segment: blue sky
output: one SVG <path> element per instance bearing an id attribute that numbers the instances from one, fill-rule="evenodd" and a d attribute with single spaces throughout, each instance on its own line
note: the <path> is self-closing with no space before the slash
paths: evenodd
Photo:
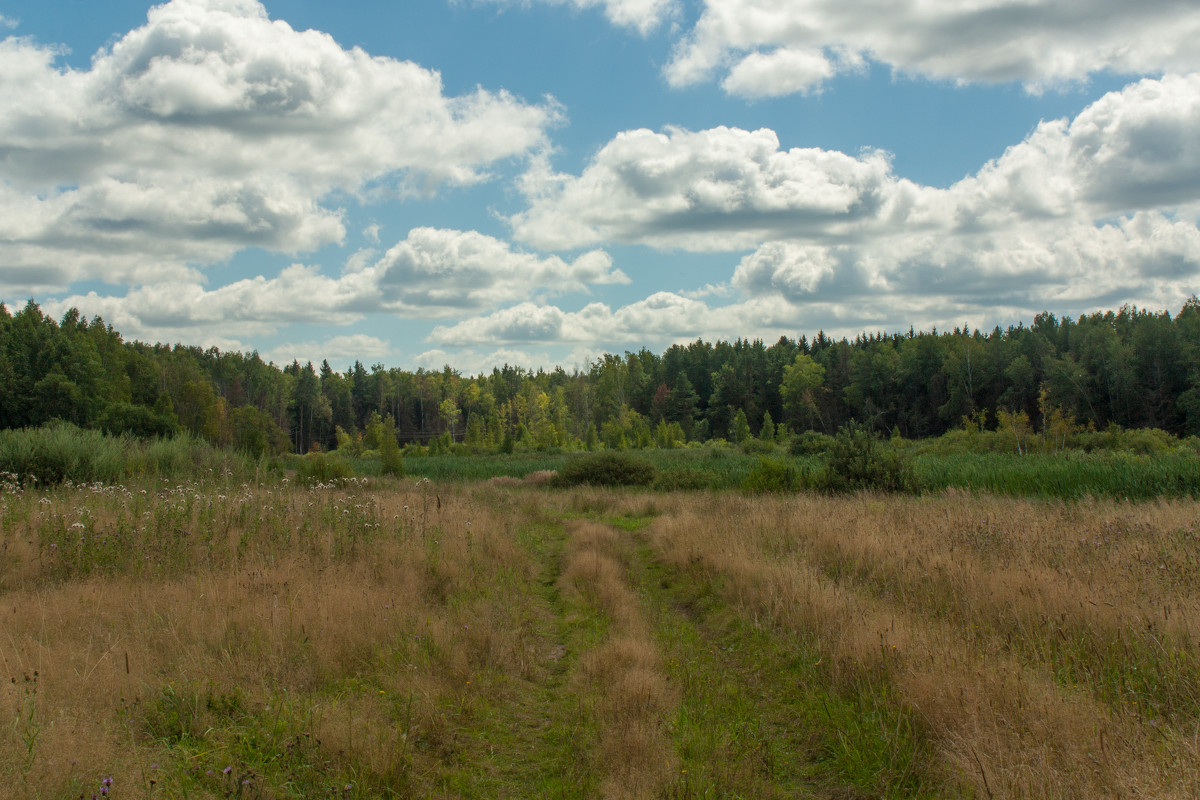
<path id="1" fill-rule="evenodd" d="M 72 306 L 112 323 L 128 337 L 257 351 L 278 363 L 326 358 L 340 370 L 353 361 L 478 372 L 498 363 L 577 367 L 598 354 L 705 339 L 832 333 L 1014 323 L 1044 310 L 1068 316 L 1128 304 L 1176 311 L 1200 286 L 1200 10 L 1190 2 L 983 0 L 979 3 L 851 0 L 432 0 L 418 3 L 178 0 L 162 5 L 44 1 L 0 6 L 0 298 L 12 308 L 32 297 L 56 317 Z"/>

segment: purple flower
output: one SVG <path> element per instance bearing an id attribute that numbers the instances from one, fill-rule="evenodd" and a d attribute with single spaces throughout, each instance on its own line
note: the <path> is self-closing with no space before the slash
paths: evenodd
<path id="1" fill-rule="evenodd" d="M 224 768 L 223 773 L 223 774 L 227 775 L 231 773 L 232 769 L 231 765 Z"/>

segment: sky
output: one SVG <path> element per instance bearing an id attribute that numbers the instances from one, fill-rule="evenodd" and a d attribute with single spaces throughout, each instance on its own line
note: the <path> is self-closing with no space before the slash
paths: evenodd
<path id="1" fill-rule="evenodd" d="M 1193 0 L 468 0 L 172 0 L 166 3 L 0 0 L 0 299 L 14 312 L 32 298 L 57 319 L 72 307 L 115 326 L 126 338 L 255 352 L 278 364 L 327 360 L 339 372 L 354 363 L 486 373 L 495 365 L 583 368 L 598 355 L 704 340 L 899 331 L 1008 326 L 1047 311 L 1062 317 L 1131 305 L 1175 313 L 1200 286 L 1200 5 Z"/>

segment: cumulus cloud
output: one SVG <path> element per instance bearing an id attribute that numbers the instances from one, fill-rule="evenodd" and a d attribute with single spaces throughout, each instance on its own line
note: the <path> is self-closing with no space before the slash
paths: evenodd
<path id="1" fill-rule="evenodd" d="M 468 319 L 452 325 L 435 327 L 427 340 L 435 344 L 461 346 L 490 342 L 503 343 L 555 343 L 588 344 L 596 342 L 629 343 L 681 338 L 692 339 L 706 333 L 705 324 L 711 324 L 710 309 L 704 302 L 671 292 L 658 292 L 641 301 L 613 310 L 604 303 L 592 303 L 575 312 L 566 312 L 555 306 L 526 302 L 485 315 Z"/>
<path id="2" fill-rule="evenodd" d="M 797 93 L 806 94 L 821 87 L 822 83 L 835 73 L 835 66 L 822 51 L 814 49 L 781 49 L 766 53 L 751 53 L 732 67 L 721 85 L 727 93 L 753 98 L 776 97 Z"/>
<path id="3" fill-rule="evenodd" d="M 1055 0 L 989 0 L 982 2 L 900 0 L 883 4 L 840 0 L 705 0 L 699 20 L 676 47 L 664 73 L 671 85 L 684 86 L 707 80 L 716 72 L 725 72 L 724 89 L 733 94 L 760 96 L 810 90 L 834 73 L 854 68 L 869 57 L 901 73 L 962 82 L 1022 82 L 1032 91 L 1082 80 L 1098 72 L 1151 75 L 1200 69 L 1200 51 L 1193 45 L 1200 35 L 1200 7 L 1181 0 L 1150 0 L 1135 5 L 1112 0 L 1084 3 Z"/>
<path id="4" fill-rule="evenodd" d="M 679 0 L 538 0 L 549 5 L 566 5 L 578 9 L 599 7 L 612 24 L 638 31 L 645 36 L 678 13 Z M 530 5 L 531 0 L 475 0 L 476 3 L 486 3 L 509 6 L 513 5 L 526 6 Z"/>
<path id="5" fill-rule="evenodd" d="M 882 214 L 886 194 L 895 184 L 888 155 L 878 150 L 855 156 L 814 148 L 781 151 L 777 134 L 767 129 L 752 131 L 723 127 L 697 132 L 671 128 L 660 134 L 643 129 L 623 132 L 602 148 L 579 178 L 552 173 L 543 161 L 523 177 L 523 189 L 531 201 L 529 209 L 510 219 L 516 238 L 546 249 L 564 249 L 611 241 L 699 251 L 729 251 L 749 248 L 765 240 L 807 231 L 816 237 L 849 234 L 859 222 Z"/>
<path id="6" fill-rule="evenodd" d="M 103 296 L 96 292 L 55 301 L 53 309 L 77 307 L 87 316 L 99 315 L 132 338 L 192 340 L 195 331 L 211 329 L 241 336 L 269 333 L 291 323 L 352 324 L 370 313 L 429 319 L 486 311 L 538 294 L 553 295 L 587 291 L 591 285 L 625 283 L 629 280 L 603 251 L 589 251 L 568 262 L 556 256 L 541 257 L 513 249 L 503 241 L 472 231 L 418 228 L 377 259 L 352 258 L 339 276 L 325 275 L 316 265 L 292 264 L 273 277 L 257 276 L 208 290 L 198 282 L 159 283 L 136 287 L 122 296 Z"/>
<path id="7" fill-rule="evenodd" d="M 542 257 L 512 249 L 507 242 L 472 231 L 420 228 L 412 231 L 406 240 L 389 249 L 376 263 L 352 277 L 355 284 L 370 286 L 369 296 L 377 298 L 382 308 L 393 312 L 433 317 L 498 306 L 528 297 L 535 292 L 560 293 L 585 291 L 588 285 L 629 283 L 629 278 L 613 265 L 611 257 L 601 250 L 589 251 L 569 263 L 556 256 Z"/>
<path id="8" fill-rule="evenodd" d="M 575 247 L 611 241 L 699 251 L 739 251 L 774 241 L 801 240 L 828 246 L 872 237 L 934 233 L 966 233 L 1051 220 L 1094 220 L 1135 211 L 1184 207 L 1200 202 L 1200 139 L 1193 135 L 1200 126 L 1200 75 L 1145 79 L 1102 97 L 1071 120 L 1044 121 L 1026 139 L 947 190 L 921 186 L 894 175 L 887 153 L 872 151 L 853 155 L 814 148 L 782 150 L 775 132 L 718 128 L 697 132 L 670 129 L 661 133 L 638 130 L 621 133 L 603 147 L 578 177 L 553 173 L 544 161 L 537 161 L 522 181 L 530 208 L 509 219 L 517 238 L 548 249 Z"/>
<path id="9" fill-rule="evenodd" d="M 1177 309 L 1200 282 L 1200 139 L 1200 74 L 1141 80 L 1097 100 L 1073 119 L 1047 121 L 978 172 L 945 189 L 921 186 L 894 175 L 887 155 L 873 151 L 855 156 L 820 150 L 782 150 L 772 131 L 630 131 L 614 138 L 577 177 L 554 174 L 540 161 L 524 179 L 530 207 L 510 220 L 517 237 L 544 247 L 572 247 L 609 241 L 697 251 L 744 252 L 730 284 L 755 309 L 768 300 L 790 306 L 797 326 L 813 317 L 821 324 L 945 323 L 946 319 L 1016 319 L 1052 307 L 1080 312 L 1128 303 Z M 636 312 L 638 304 L 614 311 L 593 308 L 567 313 L 548 305 L 520 305 L 434 332 L 438 340 L 467 342 L 488 334 L 515 342 L 555 335 L 573 343 L 606 330 L 640 330 L 621 321 Z M 694 330 L 714 331 L 721 309 L 696 306 L 686 315 L 661 314 L 658 319 L 684 339 Z M 741 332 L 761 329 L 759 312 L 741 317 L 750 325 Z M 923 318 L 901 319 L 897 309 Z"/>
<path id="10" fill-rule="evenodd" d="M 978 313 L 997 303 L 1030 313 L 1052 306 L 1081 310 L 1133 301 L 1163 307 L 1179 306 L 1200 277 L 1200 232 L 1194 222 L 1176 221 L 1158 212 L 1139 212 L 1114 224 L 1098 225 L 1082 222 L 1036 230 L 996 231 L 966 236 L 900 236 L 848 246 L 827 247 L 795 242 L 771 243 L 742 259 L 735 272 L 732 285 L 750 296 L 779 296 L 798 306 L 817 300 L 847 304 L 884 303 L 907 307 L 920 296 L 936 297 L 959 307 L 974 307 Z"/>
<path id="11" fill-rule="evenodd" d="M 253 246 L 293 254 L 344 240 L 343 213 L 328 201 L 336 193 L 371 197 L 380 193 L 429 193 L 444 184 L 464 185 L 487 179 L 489 166 L 544 146 L 546 129 L 561 117 L 554 101 L 532 106 L 506 93 L 478 90 L 461 97 L 446 97 L 439 74 L 412 63 L 342 48 L 327 33 L 294 30 L 283 21 L 271 20 L 257 0 L 176 0 L 150 9 L 147 22 L 97 54 L 86 71 L 59 66 L 58 50 L 16 37 L 0 41 L 0 234 L 0 282 L 20 289 L 30 285 L 15 280 L 31 269 L 55 270 L 57 287 L 84 278 L 143 283 L 155 269 L 166 279 Z"/>

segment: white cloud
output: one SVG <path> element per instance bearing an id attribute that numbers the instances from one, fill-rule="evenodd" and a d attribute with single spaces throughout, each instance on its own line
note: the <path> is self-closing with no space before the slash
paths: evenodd
<path id="1" fill-rule="evenodd" d="M 15 37 L 0 42 L 0 259 L 0 287 L 19 290 L 94 278 L 115 282 L 146 282 L 157 269 L 164 280 L 251 246 L 295 254 L 344 240 L 342 211 L 326 202 L 335 193 L 429 193 L 442 184 L 469 184 L 488 178 L 488 166 L 544 146 L 546 129 L 561 117 L 556 104 L 529 105 L 505 93 L 479 90 L 461 97 L 445 97 L 439 75 L 415 64 L 344 49 L 325 33 L 293 30 L 284 21 L 272 21 L 256 0 L 176 0 L 149 10 L 148 21 L 96 55 L 87 71 L 58 66 L 58 50 Z M 56 270 L 54 281 L 20 282 L 21 275 L 36 269 Z"/>
<path id="2" fill-rule="evenodd" d="M 886 3 L 845 0 L 704 0 L 702 13 L 691 31 L 678 44 L 664 74 L 672 85 L 683 86 L 709 79 L 716 71 L 728 71 L 722 84 L 729 93 L 758 96 L 810 90 L 826 77 L 813 67 L 820 56 L 843 72 L 869 57 L 902 73 L 963 82 L 1022 82 L 1032 91 L 1078 81 L 1100 72 L 1149 75 L 1200 70 L 1200 51 L 1193 45 L 1200 37 L 1200 6 L 1178 0 L 1150 0 L 1134 4 L 1111 0 L 1084 3 L 1055 0 L 983 0 L 974 3 L 955 0 L 898 0 Z"/>
<path id="3" fill-rule="evenodd" d="M 974 307 L 976 315 L 987 314 L 996 303 L 1031 314 L 1050 306 L 1084 310 L 1131 302 L 1158 307 L 1179 307 L 1200 279 L 1200 231 L 1193 222 L 1175 221 L 1157 212 L 1139 212 L 1116 223 L 1099 226 L 1084 222 L 959 236 L 911 235 L 833 247 L 794 242 L 772 242 L 740 261 L 732 285 L 749 296 L 779 296 L 800 307 L 812 300 L 862 306 L 876 304 L 908 307 L 924 298 L 939 298 L 954 307 Z"/>
<path id="4" fill-rule="evenodd" d="M 293 360 L 303 364 L 310 362 L 319 366 L 323 360 L 328 360 L 335 371 L 342 371 L 356 360 L 381 362 L 396 353 L 390 343 L 380 338 L 362 334 L 353 334 L 342 336 L 336 336 L 322 342 L 312 341 L 283 344 L 273 348 L 263 356 L 268 360 L 280 364 L 290 364 Z"/>
<path id="5" fill-rule="evenodd" d="M 982 169 L 947 189 L 920 186 L 894 175 L 884 153 L 847 154 L 817 150 L 782 150 L 771 131 L 627 132 L 610 141 L 578 177 L 552 174 L 544 162 L 537 162 L 524 181 L 530 208 L 510 219 L 517 237 L 544 247 L 570 247 L 609 241 L 697 251 L 745 251 L 730 283 L 745 301 L 715 308 L 699 303 L 676 315 L 674 306 L 642 324 L 639 303 L 614 311 L 598 305 L 569 313 L 541 303 L 517 306 L 434 331 L 435 341 L 465 343 L 491 336 L 507 341 L 586 341 L 590 336 L 687 338 L 695 331 L 724 331 L 730 319 L 746 324 L 735 336 L 764 330 L 764 302 L 785 318 L 790 311 L 796 329 L 866 327 L 960 324 L 964 318 L 996 322 L 1027 318 L 1049 306 L 1071 314 L 1130 303 L 1157 308 L 1179 308 L 1200 283 L 1200 124 L 1200 74 L 1141 80 L 1097 100 L 1072 120 L 1047 121 Z"/>
<path id="6" fill-rule="evenodd" d="M 436 326 L 427 341 L 440 345 L 463 346 L 484 343 L 553 343 L 588 344 L 596 342 L 635 343 L 665 339 L 693 339 L 711 330 L 705 328 L 710 310 L 704 302 L 668 292 L 658 292 L 644 300 L 613 310 L 605 304 L 592 302 L 577 312 L 565 312 L 555 306 L 524 302 L 486 316 L 471 318 L 450 326 Z"/>
<path id="7" fill-rule="evenodd" d="M 0 28 L 7 28 L 11 29 L 17 27 L 19 23 L 16 19 L 0 14 Z"/>
<path id="8" fill-rule="evenodd" d="M 823 82 L 834 75 L 835 67 L 822 51 L 814 49 L 781 49 L 768 53 L 752 52 L 731 68 L 728 75 L 721 83 L 723 89 L 728 93 L 754 98 L 761 97 L 777 97 L 795 93 L 806 94 L 820 87 Z"/>
<path id="9" fill-rule="evenodd" d="M 729 251 L 746 249 L 773 238 L 807 231 L 820 236 L 846 235 L 862 221 L 882 214 L 886 191 L 895 184 L 887 154 L 874 150 L 858 157 L 814 148 L 781 151 L 776 133 L 765 129 L 752 132 L 721 127 L 698 132 L 670 128 L 662 134 L 644 130 L 624 131 L 602 148 L 579 178 L 551 173 L 544 163 L 537 164 L 523 179 L 523 189 L 531 201 L 529 209 L 510 218 L 516 238 L 546 249 L 563 249 L 614 241 L 697 251 Z"/>
<path id="10" fill-rule="evenodd" d="M 586 292 L 591 285 L 629 282 L 603 251 L 590 251 L 569 262 L 555 256 L 541 257 L 512 249 L 507 243 L 476 232 L 419 228 L 376 260 L 351 259 L 339 277 L 324 275 L 317 266 L 293 264 L 274 277 L 256 276 L 209 290 L 197 282 L 159 283 L 133 288 L 123 296 L 103 296 L 93 291 L 84 296 L 69 296 L 53 302 L 58 314 L 73 306 L 89 317 L 99 315 L 130 337 L 154 340 L 193 340 L 200 330 L 240 336 L 269 333 L 291 323 L 352 324 L 370 313 L 429 319 L 489 310 L 530 296 Z"/>
<path id="11" fill-rule="evenodd" d="M 568 5 L 577 9 L 600 7 L 610 22 L 619 26 L 633 29 L 646 36 L 665 21 L 674 17 L 679 11 L 679 0 L 538 0 L 549 5 Z M 478 3 L 489 3 L 499 5 L 518 5 L 524 7 L 530 5 L 531 0 L 474 0 Z"/>
<path id="12" fill-rule="evenodd" d="M 601 149 L 579 177 L 552 173 L 544 160 L 537 160 L 522 182 L 530 207 L 510 219 L 517 238 L 548 249 L 576 247 L 610 241 L 698 251 L 740 251 L 777 241 L 803 241 L 824 246 L 919 233 L 945 235 L 1007 230 L 1055 219 L 1065 224 L 1101 221 L 1142 210 L 1185 209 L 1200 199 L 1200 83 L 1200 73 L 1138 82 L 1102 97 L 1071 120 L 1044 121 L 1026 139 L 947 190 L 918 185 L 894 175 L 888 155 L 877 151 L 853 155 L 818 149 L 782 150 L 774 132 L 718 128 L 697 132 L 669 129 L 663 133 L 638 130 L 621 133 Z M 1028 235 L 1058 236 L 1053 228 L 1028 229 Z"/>
<path id="13" fill-rule="evenodd" d="M 506 242 L 472 231 L 420 228 L 412 231 L 406 240 L 391 248 L 378 262 L 354 277 L 357 284 L 370 283 L 369 296 L 375 297 L 382 308 L 393 312 L 432 317 L 497 306 L 526 298 L 536 292 L 563 293 L 585 291 L 588 285 L 628 283 L 630 279 L 612 264 L 611 256 L 601 251 L 589 251 L 569 263 L 556 256 L 546 258 L 514 250 Z"/>
<path id="14" fill-rule="evenodd" d="M 456 350 L 453 354 L 442 349 L 433 349 L 422 353 L 412 358 L 415 366 L 431 370 L 440 370 L 447 364 L 461 374 L 471 376 L 491 373 L 492 368 L 507 365 L 532 370 L 551 367 L 561 361 L 547 353 L 501 348 L 496 350 L 484 351 L 473 349 Z"/>

